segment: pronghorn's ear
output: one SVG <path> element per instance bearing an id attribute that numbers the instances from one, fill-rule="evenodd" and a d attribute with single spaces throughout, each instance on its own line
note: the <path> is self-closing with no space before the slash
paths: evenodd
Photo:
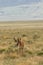
<path id="1" fill-rule="evenodd" d="M 13 38 L 15 42 L 17 42 L 17 38 L 15 37 Z"/>

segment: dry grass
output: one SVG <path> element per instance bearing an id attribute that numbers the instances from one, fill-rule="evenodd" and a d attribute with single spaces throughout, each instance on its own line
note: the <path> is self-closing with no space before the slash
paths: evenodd
<path id="1" fill-rule="evenodd" d="M 26 27 L 28 28 L 24 27 L 25 28 L 21 27 L 23 28 L 18 27 L 14 28 L 16 27 L 12 25 L 16 25 L 14 24 L 13 24 L 9 27 L 10 26 L 6 27 L 3 28 L 3 27 L 4 26 L 0 27 L 0 65 L 43 65 L 43 27 L 42 29 L 38 28 L 38 30 L 36 26 L 36 28 L 30 28 Z M 15 37 L 22 37 L 22 38 L 24 41 L 25 45 L 24 49 L 24 53 L 22 57 L 18 52 L 18 47 L 14 47 L 16 43 L 13 38 Z M 32 24 L 31 23 L 31 25 L 32 25 Z"/>

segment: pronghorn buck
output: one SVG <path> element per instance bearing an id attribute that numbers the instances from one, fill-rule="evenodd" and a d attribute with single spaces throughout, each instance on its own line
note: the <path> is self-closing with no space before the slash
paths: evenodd
<path id="1" fill-rule="evenodd" d="M 23 55 L 24 51 L 24 42 L 22 38 L 21 37 L 16 39 L 15 37 L 14 39 L 17 44 L 15 45 L 19 47 L 18 52 L 19 50 L 19 53 Z"/>

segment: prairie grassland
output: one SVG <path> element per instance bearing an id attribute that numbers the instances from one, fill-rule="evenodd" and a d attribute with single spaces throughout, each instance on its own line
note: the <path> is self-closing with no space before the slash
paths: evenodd
<path id="1" fill-rule="evenodd" d="M 5 24 L 1 23 L 0 24 L 0 65 L 43 65 L 43 23 L 41 22 L 42 23 L 37 22 L 39 23 L 33 23 L 35 22 L 31 23 L 33 22 L 29 23 L 24 22 L 26 23 L 21 22 L 23 23 L 3 23 Z M 18 37 L 22 37 L 22 38 L 24 41 L 25 45 L 24 49 L 24 53 L 22 57 L 20 54 L 21 53 L 17 53 L 18 51 L 18 47 L 14 47 L 16 43 L 13 38 L 16 37 L 17 38 Z"/>

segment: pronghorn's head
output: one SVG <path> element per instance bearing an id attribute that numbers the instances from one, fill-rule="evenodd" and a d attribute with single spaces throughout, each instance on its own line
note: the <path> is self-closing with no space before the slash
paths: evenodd
<path id="1" fill-rule="evenodd" d="M 21 40 L 21 37 L 17 37 L 19 38 L 15 37 L 13 38 L 15 42 L 17 42 Z"/>
<path id="2" fill-rule="evenodd" d="M 17 38 L 15 37 L 13 38 L 15 42 L 17 42 Z"/>

